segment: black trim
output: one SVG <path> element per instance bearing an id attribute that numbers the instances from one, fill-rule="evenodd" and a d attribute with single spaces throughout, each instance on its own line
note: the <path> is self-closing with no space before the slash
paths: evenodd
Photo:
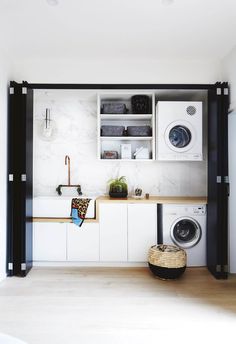
<path id="1" fill-rule="evenodd" d="M 34 89 L 86 89 L 90 90 L 105 89 L 144 89 L 149 90 L 158 89 L 189 90 L 207 90 L 212 89 L 216 86 L 213 84 L 67 84 L 61 83 L 63 84 L 43 83 L 28 83 L 28 87 Z"/>
<path id="2" fill-rule="evenodd" d="M 20 84 L 12 81 L 9 86 L 14 88 L 14 93 L 9 96 L 8 133 L 9 146 L 8 151 L 8 174 L 13 174 L 13 182 L 8 181 L 8 189 L 7 202 L 8 206 L 7 215 L 7 236 L 8 240 L 7 249 L 7 272 L 9 276 L 14 275 L 21 276 L 25 276 L 32 266 L 32 180 L 33 136 L 33 90 L 27 88 L 27 83 Z M 13 270 L 8 270 L 8 263 L 13 263 Z M 28 93 L 24 94 L 22 93 L 22 87 L 26 87 Z M 26 174 L 26 182 L 22 181 L 22 175 Z M 25 264 L 27 270 L 22 270 L 22 264 Z"/>
<path id="3" fill-rule="evenodd" d="M 33 90 L 28 88 L 28 84 L 25 82 L 21 85 L 27 89 L 27 93 L 22 95 L 22 123 L 24 123 L 22 130 L 22 150 L 21 169 L 23 174 L 26 173 L 26 181 L 21 183 L 21 191 L 22 199 L 21 197 L 22 212 L 23 216 L 21 220 L 22 225 L 21 240 L 21 263 L 25 264 L 25 270 L 21 270 L 21 276 L 25 276 L 29 272 L 32 267 L 33 263 L 32 255 L 33 253 L 32 249 L 33 235 L 32 213 L 33 213 L 32 207 L 33 185 Z"/>
<path id="4" fill-rule="evenodd" d="M 14 213 L 14 182 L 9 180 L 9 175 L 13 175 L 14 179 L 14 157 L 13 153 L 14 149 L 14 135 L 13 131 L 14 125 L 14 114 L 17 109 L 17 105 L 14 98 L 17 96 L 14 94 L 9 94 L 8 99 L 8 122 L 7 126 L 8 134 L 8 155 L 7 160 L 8 158 L 7 165 L 7 206 L 7 247 L 6 268 L 7 276 L 13 276 L 13 269 L 9 270 L 9 264 L 12 264 L 12 268 L 14 266 L 13 261 L 14 256 L 13 249 L 13 235 Z M 10 82 L 10 87 L 14 87 L 14 82 Z"/>
<path id="5" fill-rule="evenodd" d="M 228 266 L 228 207 L 229 187 L 229 183 L 224 180 L 223 185 L 223 189 L 222 191 L 223 195 L 222 200 L 223 200 L 222 204 L 224 212 L 223 222 L 223 226 L 224 230 L 221 231 L 222 253 L 222 264 L 221 268 L 224 278 L 228 278 L 228 269 L 224 268 Z M 222 141 L 223 147 L 223 176 L 225 177 L 229 175 L 228 166 L 228 121 L 229 99 L 229 95 L 224 93 L 224 89 L 229 88 L 227 81 L 222 84 L 222 96 L 223 100 L 222 111 L 223 118 L 222 119 L 224 131 L 224 140 Z"/>
<path id="6" fill-rule="evenodd" d="M 228 149 L 227 144 L 228 128 L 228 95 L 224 95 L 224 88 L 228 87 L 227 83 L 216 83 L 215 90 L 209 90 L 208 93 L 208 194 L 207 217 L 207 265 L 209 270 L 216 279 L 226 279 L 228 274 L 226 270 L 228 258 L 227 245 L 228 247 L 228 230 L 227 226 L 228 220 L 228 185 L 223 178 L 228 175 Z"/>
<path id="7" fill-rule="evenodd" d="M 157 277 L 164 280 L 171 280 L 179 278 L 185 272 L 186 268 L 186 266 L 178 268 L 171 268 L 163 267 L 151 264 L 152 263 L 148 263 L 150 269 L 153 274 Z"/>
<path id="8" fill-rule="evenodd" d="M 161 204 L 157 204 L 157 243 L 159 244 L 163 244 L 163 205 Z"/>

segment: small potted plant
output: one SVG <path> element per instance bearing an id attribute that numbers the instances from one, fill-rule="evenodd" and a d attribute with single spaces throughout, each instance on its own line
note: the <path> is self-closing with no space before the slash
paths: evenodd
<path id="1" fill-rule="evenodd" d="M 110 180 L 108 183 L 109 185 L 109 193 L 110 197 L 115 198 L 126 198 L 128 194 L 128 186 L 126 181 L 126 177 L 122 176 L 122 177 Z"/>

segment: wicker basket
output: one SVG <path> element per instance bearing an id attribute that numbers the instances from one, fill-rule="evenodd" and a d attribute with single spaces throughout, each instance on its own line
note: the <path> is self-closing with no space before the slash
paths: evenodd
<path id="1" fill-rule="evenodd" d="M 148 261 L 150 269 L 154 275 L 160 278 L 165 280 L 170 279 L 175 279 L 181 276 L 184 272 L 186 268 L 186 252 L 182 249 L 176 246 L 170 245 L 164 245 L 156 245 L 152 246 L 149 250 L 148 257 Z"/>

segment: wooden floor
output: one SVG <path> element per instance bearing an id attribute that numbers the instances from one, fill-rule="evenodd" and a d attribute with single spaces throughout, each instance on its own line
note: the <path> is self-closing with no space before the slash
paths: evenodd
<path id="1" fill-rule="evenodd" d="M 93 344 L 114 344 L 169 343 L 205 343 L 208 336 L 211 343 L 219 343 L 236 336 L 236 276 L 232 276 L 226 281 L 215 280 L 206 269 L 188 269 L 181 279 L 174 281 L 162 281 L 154 278 L 146 268 L 41 268 L 34 268 L 26 278 L 8 278 L 0 284 L 0 331 L 17 337 L 31 344 Z"/>

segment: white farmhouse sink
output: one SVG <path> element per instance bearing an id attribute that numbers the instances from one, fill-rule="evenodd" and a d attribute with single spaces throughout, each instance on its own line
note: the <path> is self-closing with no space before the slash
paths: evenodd
<path id="1" fill-rule="evenodd" d="M 71 196 L 66 196 L 68 197 L 62 196 L 47 196 L 41 197 L 35 197 L 33 200 L 33 217 L 42 217 L 63 218 L 70 217 L 71 211 L 71 201 L 73 197 Z M 87 210 L 86 218 L 95 218 L 95 202 L 96 198 L 94 195 L 93 197 L 89 196 L 78 196 L 81 198 L 90 198 L 91 200 L 89 204 L 89 206 Z"/>

